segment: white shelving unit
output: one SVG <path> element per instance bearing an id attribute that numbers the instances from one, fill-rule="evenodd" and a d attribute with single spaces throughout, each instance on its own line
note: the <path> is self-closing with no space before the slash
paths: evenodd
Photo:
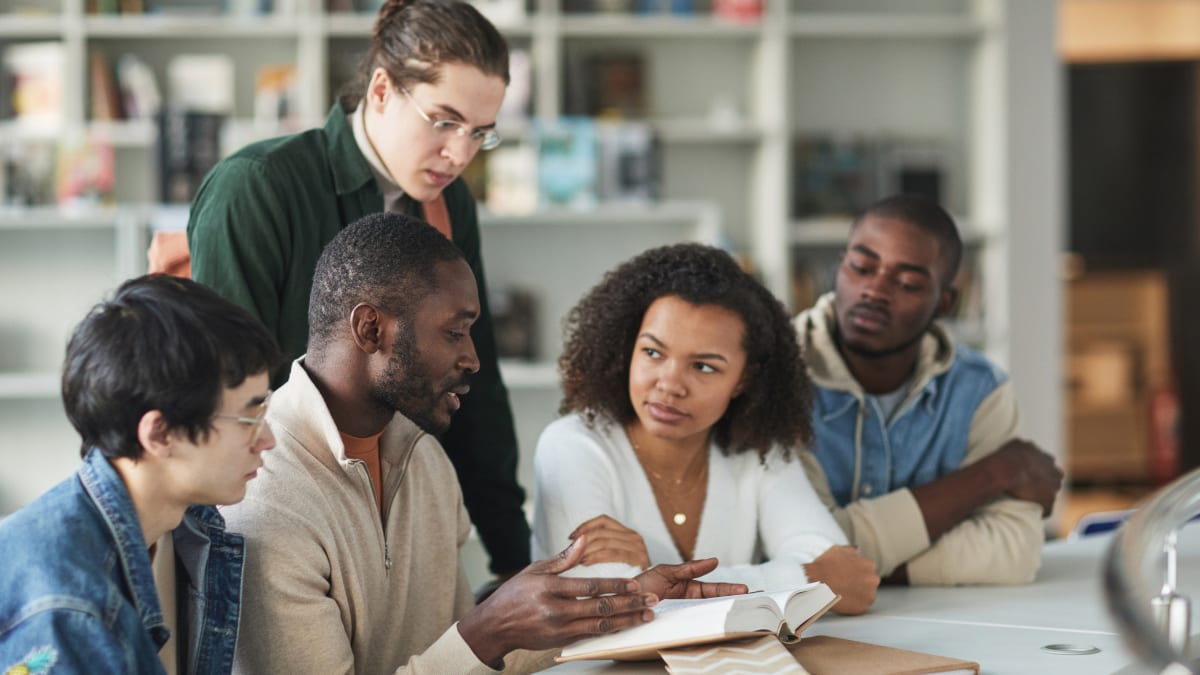
<path id="1" fill-rule="evenodd" d="M 557 406 L 557 390 L 551 364 L 559 348 L 556 319 L 611 264 L 658 242 L 710 237 L 710 224 L 719 221 L 733 247 L 748 256 L 768 287 L 786 299 L 793 265 L 814 250 L 835 247 L 847 227 L 844 222 L 811 227 L 791 215 L 792 143 L 803 134 L 892 134 L 939 139 L 949 150 L 947 206 L 969 224 L 983 263 L 987 349 L 1012 374 L 1021 399 L 1026 433 L 1053 450 L 1060 447 L 1059 359 L 1061 302 L 1056 273 L 1061 211 L 1060 99 L 1054 41 L 1055 4 L 1037 0 L 768 0 L 762 21 L 747 24 L 718 21 L 706 16 L 579 15 L 563 13 L 560 0 L 531 0 L 525 21 L 501 27 L 513 47 L 530 51 L 534 63 L 532 113 L 547 119 L 562 114 L 568 62 L 591 52 L 619 50 L 644 54 L 647 104 L 663 147 L 662 184 L 666 205 L 649 210 L 631 207 L 593 214 L 563 211 L 522 218 L 483 218 L 485 257 L 490 284 L 523 283 L 558 295 L 543 306 L 540 359 L 536 365 L 504 364 L 520 417 L 522 448 L 531 452 L 535 426 Z M 142 55 L 162 82 L 166 60 L 174 53 L 219 52 L 236 56 L 235 113 L 238 144 L 276 131 L 252 126 L 254 72 L 263 64 L 292 63 L 302 83 L 299 116 L 307 124 L 321 123 L 332 99 L 330 76 L 366 46 L 373 16 L 324 14 L 322 0 L 296 0 L 294 13 L 250 18 L 217 17 L 85 16 L 82 0 L 60 0 L 49 15 L 0 14 L 0 45 L 56 38 L 67 46 L 66 131 L 111 139 L 117 150 L 119 201 L 143 205 L 154 198 L 153 126 L 144 124 L 87 121 L 87 53 L 96 48 L 113 58 L 128 50 Z M 51 287 L 45 274 L 31 270 L 25 284 L 45 298 L 99 298 L 100 286 Z M 141 271 L 126 258 L 141 256 L 134 239 L 126 235 L 122 261 L 74 260 L 118 277 Z M 20 398 L 24 380 L 0 379 L 0 410 Z M 7 467 L 0 485 L 0 510 L 30 495 L 13 492 Z M 0 122 L 0 144 L 26 132 Z M 0 226 L 1 243 L 23 231 Z M 5 284 L 0 309 L 10 304 L 13 287 Z M 11 7 L 30 0 L 0 0 L 0 13 Z M 46 384 L 29 384 L 30 398 Z M 51 373 L 56 363 L 37 364 Z"/>
<path id="2" fill-rule="evenodd" d="M 145 221 L 140 209 L 102 209 L 79 211 L 42 208 L 34 209 L 0 209 L 0 468 L 0 513 L 15 509 L 73 471 L 78 465 L 78 438 L 65 419 L 60 400 L 61 361 L 69 332 L 91 306 L 113 290 L 123 280 L 144 272 L 144 252 L 147 245 Z"/>

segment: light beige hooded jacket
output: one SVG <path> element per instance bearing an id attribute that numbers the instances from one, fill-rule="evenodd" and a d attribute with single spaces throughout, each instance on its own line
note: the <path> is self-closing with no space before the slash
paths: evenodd
<path id="1" fill-rule="evenodd" d="M 861 554 L 875 562 L 879 573 L 884 577 L 906 562 L 909 582 L 914 585 L 990 584 L 1019 584 L 1032 582 L 1039 566 L 1044 534 L 1041 507 L 1033 502 L 1004 498 L 986 504 L 935 541 L 931 541 L 915 498 L 907 487 L 869 498 L 861 497 L 841 508 L 836 505 L 827 477 L 813 452 L 805 451 L 800 455 L 813 486 Z M 833 338 L 834 312 L 833 294 L 826 294 L 810 309 L 798 315 L 793 322 L 814 385 L 854 394 L 861 408 L 865 394 L 840 355 Z M 1004 382 L 978 406 L 971 423 L 963 466 L 982 459 L 1016 436 L 1018 424 L 1017 405 L 1010 380 Z M 931 379 L 948 370 L 954 361 L 955 347 L 943 330 L 936 325 L 924 336 L 909 394 L 917 397 Z"/>

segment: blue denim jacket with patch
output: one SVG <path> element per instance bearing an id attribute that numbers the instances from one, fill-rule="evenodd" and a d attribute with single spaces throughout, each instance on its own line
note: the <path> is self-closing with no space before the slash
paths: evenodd
<path id="1" fill-rule="evenodd" d="M 99 451 L 91 450 L 77 473 L 0 523 L 0 673 L 24 664 L 30 673 L 162 673 L 158 652 L 170 635 L 163 621 L 146 542 L 131 498 L 117 472 Z M 229 673 L 231 668 L 237 633 L 244 547 L 241 536 L 225 533 L 223 519 L 212 506 L 192 506 L 173 535 L 177 561 L 179 624 L 178 647 L 186 673 Z"/>

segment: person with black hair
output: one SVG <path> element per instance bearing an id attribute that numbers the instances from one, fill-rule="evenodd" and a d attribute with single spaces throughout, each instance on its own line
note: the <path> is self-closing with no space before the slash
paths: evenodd
<path id="1" fill-rule="evenodd" d="M 369 214 L 387 211 L 410 214 L 433 224 L 461 248 L 480 288 L 481 316 L 471 330 L 481 363 L 472 395 L 441 439 L 457 471 L 468 510 L 489 555 L 491 571 L 503 578 L 529 563 L 528 528 L 523 509 L 526 495 L 517 481 L 517 443 L 508 393 L 501 379 L 485 280 L 475 202 L 460 175 L 478 152 L 498 146 L 496 119 L 509 79 L 509 51 L 501 34 L 471 4 L 458 0 L 386 0 L 378 12 L 370 44 L 357 77 L 330 110 L 324 127 L 249 145 L 218 164 L 204 180 L 191 207 L 188 230 L 192 276 L 258 315 L 279 340 L 289 361 L 305 352 L 308 336 L 307 311 L 316 261 L 325 245 L 347 224 Z M 287 379 L 287 367 L 272 374 L 275 387 Z"/>
<path id="2" fill-rule="evenodd" d="M 439 673 L 526 672 L 550 666 L 554 652 L 550 651 L 583 636 L 610 632 L 652 619 L 649 609 L 661 597 L 696 597 L 745 592 L 745 586 L 692 582 L 717 565 L 715 560 L 654 568 L 632 579 L 569 579 L 557 575 L 578 563 L 581 545 L 526 567 L 476 606 L 458 559 L 470 529 L 452 467 L 436 438 L 470 396 L 480 364 L 469 330 L 481 313 L 475 278 L 459 250 L 436 230 L 415 218 L 385 212 L 351 223 L 334 238 L 316 264 L 311 302 L 309 352 L 294 362 L 288 382 L 275 394 L 270 416 L 281 440 L 244 502 L 223 511 L 231 527 L 243 532 L 247 541 L 245 600 L 235 670 L 246 673 Z"/>
<path id="3" fill-rule="evenodd" d="M 811 438 L 811 388 L 784 307 L 724 251 L 696 244 L 680 244 L 648 250 L 610 271 L 569 313 L 562 357 L 563 417 L 546 427 L 537 444 L 533 555 L 539 557 L 584 537 L 583 566 L 570 573 L 627 576 L 657 563 L 676 563 L 699 556 L 716 556 L 723 564 L 704 579 L 740 583 L 756 589 L 789 588 L 814 580 L 824 581 L 843 598 L 834 609 L 844 613 L 862 613 L 873 602 L 879 581 L 871 563 L 857 555 L 814 492 L 792 450 Z"/>
<path id="4" fill-rule="evenodd" d="M 242 537 L 225 530 L 222 518 L 212 506 L 239 502 L 275 439 L 264 418 L 270 394 L 268 375 L 280 358 L 277 345 L 258 320 L 205 287 L 187 280 L 157 275 L 127 281 L 108 300 L 97 305 L 75 329 L 67 346 L 62 384 L 64 411 L 81 437 L 83 464 L 77 473 L 0 523 L 0 617 L 0 672 L 141 673 L 227 673 L 231 670 L 238 625 L 243 555 Z"/>
<path id="5" fill-rule="evenodd" d="M 816 440 L 802 458 L 814 486 L 850 539 L 890 582 L 926 585 L 1029 583 L 1037 573 L 1044 536 L 1042 518 L 1049 513 L 1063 476 L 1052 458 L 1030 442 L 1017 438 L 1018 418 L 1015 396 L 1008 375 L 982 355 L 950 338 L 937 321 L 952 310 L 958 297 L 953 284 L 962 255 L 962 243 L 953 219 L 936 203 L 920 196 L 896 195 L 873 204 L 854 223 L 833 290 L 793 321 L 816 391 L 812 419 Z"/>

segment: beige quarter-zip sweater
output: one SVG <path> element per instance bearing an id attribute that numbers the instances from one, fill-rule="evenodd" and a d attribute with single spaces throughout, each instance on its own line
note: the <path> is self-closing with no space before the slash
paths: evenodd
<path id="1" fill-rule="evenodd" d="M 277 441 L 241 503 L 222 509 L 229 530 L 245 534 L 246 560 L 235 673 L 495 673 L 479 661 L 458 632 L 456 622 L 474 603 L 459 561 L 459 550 L 471 529 L 454 470 L 438 441 L 398 413 L 379 440 L 384 511 L 381 517 L 365 464 L 346 457 L 339 433 L 319 391 L 301 365 L 303 357 L 294 363 L 287 383 L 273 396 L 268 419 Z M 509 671 L 530 671 L 551 664 L 550 654 L 517 652 L 505 657 Z"/>

